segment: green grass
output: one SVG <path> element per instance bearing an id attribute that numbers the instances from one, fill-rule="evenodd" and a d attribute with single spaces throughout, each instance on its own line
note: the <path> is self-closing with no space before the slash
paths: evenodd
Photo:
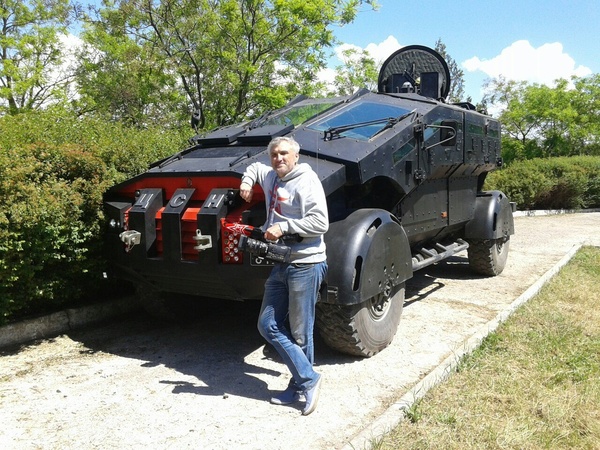
<path id="1" fill-rule="evenodd" d="M 567 266 L 533 298 L 483 341 L 479 348 L 460 362 L 455 373 L 444 383 L 433 389 L 406 412 L 406 419 L 380 440 L 371 444 L 376 449 L 600 449 L 600 248 L 586 247 L 581 249 Z"/>

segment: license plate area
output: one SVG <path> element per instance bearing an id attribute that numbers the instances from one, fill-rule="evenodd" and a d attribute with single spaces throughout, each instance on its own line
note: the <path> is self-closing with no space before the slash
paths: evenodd
<path id="1" fill-rule="evenodd" d="M 250 257 L 250 265 L 253 266 L 274 266 L 275 263 L 273 261 L 269 260 L 264 257 L 251 254 Z"/>

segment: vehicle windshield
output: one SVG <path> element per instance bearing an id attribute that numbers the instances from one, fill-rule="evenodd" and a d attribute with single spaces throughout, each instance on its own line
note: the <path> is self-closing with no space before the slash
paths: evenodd
<path id="1" fill-rule="evenodd" d="M 311 129 L 324 132 L 339 127 L 344 127 L 357 124 L 357 126 L 340 132 L 338 136 L 342 136 L 361 140 L 368 140 L 380 131 L 387 126 L 386 119 L 391 119 L 400 117 L 410 112 L 409 110 L 401 107 L 371 102 L 358 102 L 324 118 L 309 127 Z"/>
<path id="2" fill-rule="evenodd" d="M 280 110 L 276 111 L 266 118 L 265 122 L 261 122 L 261 126 L 270 125 L 284 125 L 284 126 L 292 124 L 296 127 L 309 119 L 317 115 L 343 101 L 341 98 L 324 98 L 322 99 L 316 99 L 304 100 L 292 105 L 289 107 L 285 107 Z"/>

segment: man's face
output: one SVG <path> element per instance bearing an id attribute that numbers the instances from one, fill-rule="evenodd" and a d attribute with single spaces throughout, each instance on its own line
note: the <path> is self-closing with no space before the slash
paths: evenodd
<path id="1" fill-rule="evenodd" d="M 276 147 L 272 148 L 270 156 L 272 168 L 275 170 L 279 178 L 281 178 L 288 174 L 296 165 L 300 155 L 293 150 L 288 142 L 282 141 Z"/>

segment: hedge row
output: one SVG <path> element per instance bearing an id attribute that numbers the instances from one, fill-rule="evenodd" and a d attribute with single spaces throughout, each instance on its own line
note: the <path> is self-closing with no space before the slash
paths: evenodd
<path id="1" fill-rule="evenodd" d="M 503 191 L 512 201 L 516 202 L 519 210 L 579 209 L 584 208 L 600 208 L 600 156 L 576 156 L 516 161 L 504 169 L 492 173 L 486 178 L 485 189 L 497 189 Z"/>
<path id="2" fill-rule="evenodd" d="M 101 257 L 101 232 L 103 228 L 102 195 L 109 186 L 146 169 L 149 163 L 182 149 L 185 143 L 182 132 L 159 130 L 134 130 L 100 120 L 83 120 L 68 116 L 60 111 L 47 111 L 0 118 L 0 247 L 0 324 L 27 314 L 38 314 L 67 305 L 72 306 L 85 299 L 92 299 L 113 287 L 103 285 L 102 274 L 105 265 Z"/>

